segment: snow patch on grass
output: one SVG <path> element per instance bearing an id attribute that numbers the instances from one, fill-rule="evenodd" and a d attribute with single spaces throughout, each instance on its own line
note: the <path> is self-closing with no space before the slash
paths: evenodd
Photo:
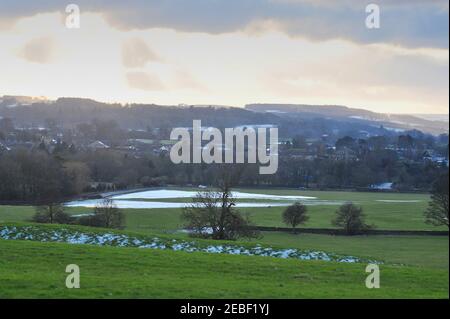
<path id="1" fill-rule="evenodd" d="M 60 242 L 74 244 L 86 244 L 102 246 L 133 247 L 145 249 L 153 249 L 168 250 L 190 252 L 203 252 L 207 253 L 271 257 L 287 259 L 312 260 L 331 261 L 349 263 L 381 263 L 373 260 L 366 260 L 351 256 L 343 256 L 332 253 L 318 251 L 291 249 L 276 249 L 259 245 L 251 247 L 245 247 L 240 245 L 224 244 L 220 244 L 214 245 L 191 241 L 153 237 L 154 238 L 129 236 L 124 234 L 104 233 L 94 233 L 84 232 L 64 227 L 56 230 L 43 228 L 36 226 L 0 226 L 0 239 L 7 240 L 27 240 L 43 242 Z"/>

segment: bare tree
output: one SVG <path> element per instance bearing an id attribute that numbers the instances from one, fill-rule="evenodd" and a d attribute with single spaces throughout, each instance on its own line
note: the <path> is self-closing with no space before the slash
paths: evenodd
<path id="1" fill-rule="evenodd" d="M 94 212 L 93 221 L 94 224 L 99 227 L 112 228 L 123 228 L 125 220 L 124 214 L 115 204 L 113 199 L 109 198 L 104 198 L 95 208 Z"/>
<path id="2" fill-rule="evenodd" d="M 241 237 L 251 238 L 259 235 L 252 226 L 248 216 L 243 216 L 235 207 L 235 200 L 232 196 L 231 190 L 233 185 L 238 182 L 240 174 L 243 170 L 234 168 L 230 166 L 222 166 L 216 182 L 218 189 L 217 191 L 209 191 L 199 192 L 193 200 L 193 203 L 187 206 L 183 209 L 182 218 L 186 223 L 186 228 L 193 231 L 194 236 L 209 237 L 215 239 L 227 239 L 232 240 Z"/>
<path id="3" fill-rule="evenodd" d="M 54 224 L 52 223 L 63 224 L 68 224 L 71 220 L 70 216 L 65 212 L 65 208 L 63 204 L 57 203 L 48 203 L 44 205 L 37 206 L 35 215 L 32 217 L 32 221 L 39 223 L 47 223 Z"/>

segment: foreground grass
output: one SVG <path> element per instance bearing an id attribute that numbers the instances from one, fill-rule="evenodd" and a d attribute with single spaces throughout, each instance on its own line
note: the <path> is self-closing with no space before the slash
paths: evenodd
<path id="1" fill-rule="evenodd" d="M 381 289 L 367 289 L 364 284 L 366 276 L 364 264 L 348 264 L 328 262 L 313 262 L 277 259 L 268 257 L 258 257 L 219 255 L 200 253 L 190 253 L 131 248 L 101 247 L 55 243 L 45 243 L 22 241 L 0 240 L 0 298 L 7 298 L 448 298 L 448 272 L 443 270 L 381 265 Z M 81 274 L 81 289 L 65 289 L 65 267 L 69 264 L 76 264 L 80 266 Z"/>

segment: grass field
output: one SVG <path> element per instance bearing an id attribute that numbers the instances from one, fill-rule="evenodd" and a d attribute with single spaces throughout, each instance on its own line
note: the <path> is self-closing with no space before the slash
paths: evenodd
<path id="1" fill-rule="evenodd" d="M 381 289 L 367 289 L 364 282 L 367 275 L 364 264 L 346 264 L 329 262 L 286 260 L 264 257 L 235 256 L 148 250 L 132 248 L 100 247 L 54 243 L 46 243 L 0 240 L 0 298 L 154 298 L 448 298 L 448 271 L 436 269 L 385 265 L 381 265 Z M 65 288 L 65 265 L 76 263 L 80 267 L 81 279 L 81 289 L 69 289 Z"/>
<path id="2" fill-rule="evenodd" d="M 285 189 L 239 189 L 239 191 L 251 193 L 259 193 L 275 195 L 292 195 L 317 197 L 321 200 L 338 201 L 352 201 L 356 204 L 362 206 L 367 217 L 367 222 L 375 225 L 377 229 L 396 230 L 446 230 L 446 227 L 436 227 L 424 223 L 423 213 L 428 204 L 429 196 L 425 194 L 416 194 L 351 192 L 305 191 Z M 176 230 L 182 228 L 180 217 L 181 209 L 163 208 L 165 209 L 124 209 L 127 216 L 127 229 L 135 231 L 146 231 L 153 232 L 161 230 Z M 286 226 L 282 223 L 281 216 L 284 207 L 266 207 L 261 208 L 240 208 L 244 212 L 249 213 L 254 223 L 260 226 Z M 318 205 L 308 207 L 310 219 L 304 226 L 314 228 L 334 228 L 331 223 L 338 205 Z M 0 222 L 8 222 L 23 221 L 29 219 L 34 213 L 31 207 L 0 206 Z M 93 209 L 85 208 L 68 208 L 69 212 L 75 214 L 89 213 Z M 187 202 L 186 198 L 170 199 L 158 200 L 167 202 L 176 201 Z M 396 201 L 405 201 L 403 202 L 384 202 L 379 200 Z M 257 201 L 271 202 L 267 200 L 252 200 Z"/>
<path id="3" fill-rule="evenodd" d="M 231 256 L 165 251 L 141 250 L 134 248 L 95 247 L 63 244 L 0 240 L 0 297 L 158 297 L 197 297 L 280 298 L 323 297 L 384 298 L 411 297 L 448 298 L 449 236 L 338 236 L 276 232 L 262 232 L 262 238 L 237 242 L 237 244 L 261 244 L 273 247 L 316 250 L 382 261 L 382 288 L 377 291 L 365 288 L 364 279 L 366 275 L 363 264 L 340 264 L 332 262 L 311 262 L 295 260 L 283 260 L 267 257 Z M 241 189 L 240 191 L 266 194 L 311 196 L 330 201 L 352 201 L 364 208 L 368 222 L 376 225 L 378 229 L 405 230 L 447 230 L 442 227 L 434 227 L 424 223 L 423 214 L 430 196 L 423 194 L 371 193 L 343 192 L 317 192 L 281 189 Z M 188 234 L 177 232 L 183 227 L 180 217 L 181 209 L 126 209 L 126 231 L 149 236 L 158 235 L 188 239 Z M 265 208 L 241 208 L 245 212 L 249 212 L 255 225 L 268 226 L 285 226 L 281 221 L 282 206 Z M 85 289 L 70 291 L 61 286 L 66 275 L 61 268 L 72 260 L 77 260 L 86 272 L 83 281 Z M 308 206 L 310 218 L 305 227 L 332 228 L 331 221 L 338 206 L 328 205 Z M 0 223 L 19 222 L 28 223 L 35 210 L 28 206 L 0 206 Z M 68 208 L 70 214 L 90 213 L 92 208 Z M 49 266 L 56 270 L 45 273 Z M 170 199 L 174 201 L 188 201 L 185 199 Z"/>
<path id="4" fill-rule="evenodd" d="M 353 236 L 334 236 L 314 234 L 293 234 L 278 232 L 264 232 L 262 238 L 258 240 L 259 243 L 283 247 L 289 247 L 303 249 L 317 249 L 326 251 L 330 251 L 341 254 L 347 254 L 384 261 L 391 264 L 400 264 L 411 265 L 428 268 L 433 268 L 448 269 L 449 265 L 449 242 L 447 236 Z"/>

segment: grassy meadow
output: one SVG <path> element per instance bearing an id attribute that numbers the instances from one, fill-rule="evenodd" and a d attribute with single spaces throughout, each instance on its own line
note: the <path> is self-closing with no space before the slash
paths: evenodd
<path id="1" fill-rule="evenodd" d="M 167 298 L 403 298 L 448 298 L 449 236 L 335 236 L 303 233 L 296 234 L 284 232 L 262 232 L 262 238 L 240 241 L 236 244 L 258 244 L 274 247 L 322 251 L 382 261 L 381 270 L 382 289 L 366 289 L 364 283 L 366 264 L 349 264 L 333 262 L 306 261 L 255 256 L 237 256 L 169 251 L 145 250 L 134 248 L 102 247 L 9 240 L 0 240 L 0 298 L 24 297 Z M 398 230 L 446 230 L 446 228 L 430 226 L 424 223 L 423 212 L 428 205 L 429 196 L 425 194 L 377 193 L 303 191 L 286 189 L 240 189 L 239 191 L 250 193 L 311 196 L 331 203 L 308 206 L 310 219 L 303 227 L 332 228 L 331 221 L 338 206 L 337 202 L 351 201 L 363 207 L 368 223 L 375 224 L 377 229 Z M 188 234 L 179 231 L 183 226 L 180 219 L 181 209 L 177 208 L 161 209 L 124 209 L 127 224 L 123 231 L 148 236 L 165 236 L 188 239 Z M 281 220 L 282 207 L 273 207 L 263 208 L 240 208 L 244 212 L 249 213 L 254 224 L 262 226 L 285 226 Z M 35 210 L 29 206 L 0 206 L 0 224 L 11 223 L 28 223 Z M 64 265 L 77 262 L 83 270 L 82 289 L 69 290 L 64 287 Z M 90 208 L 73 207 L 67 209 L 70 214 L 83 214 L 93 212 Z M 186 202 L 186 197 L 160 200 Z"/>
<path id="2" fill-rule="evenodd" d="M 329 262 L 286 260 L 268 257 L 233 256 L 124 248 L 17 241 L 0 241 L 0 283 L 0 297 L 5 298 L 201 298 L 406 298 L 446 298 L 448 294 L 448 274 L 447 270 L 387 265 L 381 265 L 381 289 L 367 289 L 364 284 L 366 275 L 364 264 L 346 264 Z M 77 262 L 80 268 L 81 275 L 80 289 L 67 289 L 64 285 L 66 276 L 65 265 Z"/>

